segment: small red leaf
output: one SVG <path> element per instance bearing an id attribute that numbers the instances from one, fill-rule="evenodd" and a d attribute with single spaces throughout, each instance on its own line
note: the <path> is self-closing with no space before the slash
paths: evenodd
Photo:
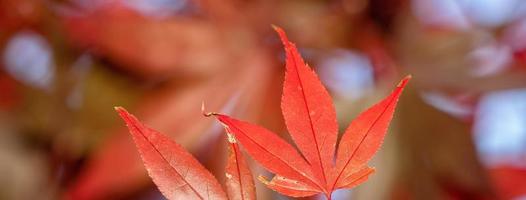
<path id="1" fill-rule="evenodd" d="M 404 87 L 410 79 L 410 75 L 401 81 L 393 92 L 383 100 L 359 115 L 356 119 L 352 121 L 350 125 L 345 132 L 339 144 L 336 164 L 336 168 L 338 173 L 334 181 L 334 185 L 345 185 L 348 183 L 340 182 L 346 180 L 343 178 L 351 175 L 367 163 L 377 151 L 382 143 L 388 127 L 392 118 L 398 99 Z"/>
<path id="2" fill-rule="evenodd" d="M 268 130 L 259 126 L 234 119 L 224 115 L 216 114 L 217 119 L 223 123 L 229 132 L 233 134 L 238 141 L 243 145 L 247 152 L 265 168 L 274 173 L 295 179 L 306 183 L 313 187 L 318 187 L 315 180 L 312 176 L 311 168 L 296 150 L 289 144 L 275 134 Z"/>
<path id="3" fill-rule="evenodd" d="M 330 171 L 333 167 L 334 155 L 338 132 L 338 128 L 335 111 L 331 97 L 320 81 L 315 72 L 305 64 L 294 44 L 290 42 L 282 29 L 278 27 L 274 27 L 280 36 L 286 51 L 286 71 L 281 106 L 287 129 L 300 150 L 312 167 L 313 172 L 323 185 L 326 185 Z"/>
<path id="4" fill-rule="evenodd" d="M 126 123 L 147 169 L 148 173 L 165 197 L 169 199 L 227 199 L 226 195 L 217 181 L 210 172 L 205 169 L 195 158 L 182 147 L 166 136 L 156 131 L 145 126 L 123 108 L 117 107 L 116 109 L 120 116 Z"/>
<path id="5" fill-rule="evenodd" d="M 255 188 L 253 179 L 252 174 L 243 156 L 239 149 L 238 145 L 233 137 L 228 132 L 229 144 L 230 152 L 226 168 L 226 181 L 227 193 L 230 200 L 256 200 L 256 195 Z"/>
<path id="6" fill-rule="evenodd" d="M 273 190 L 284 195 L 285 195 L 293 197 L 305 197 L 315 195 L 322 192 L 318 189 L 310 186 L 304 183 L 286 178 L 282 176 L 276 174 L 270 182 L 264 177 L 259 175 L 258 179 L 268 187 Z"/>

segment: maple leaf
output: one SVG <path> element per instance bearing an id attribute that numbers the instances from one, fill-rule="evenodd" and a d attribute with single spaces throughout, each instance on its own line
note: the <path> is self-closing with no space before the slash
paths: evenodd
<path id="1" fill-rule="evenodd" d="M 127 125 L 147 170 L 149 175 L 165 197 L 171 200 L 176 199 L 227 199 L 227 196 L 214 176 L 207 170 L 188 152 L 181 146 L 166 136 L 152 129 L 147 127 L 136 119 L 133 115 L 129 114 L 124 108 L 116 107 L 116 110 Z M 234 200 L 251 200 L 255 199 L 255 190 L 252 175 L 243 157 L 235 140 L 230 135 L 229 139 L 230 153 L 226 168 L 226 183 L 228 198 Z"/>
<path id="2" fill-rule="evenodd" d="M 383 140 L 389 124 L 392 118 L 397 101 L 410 76 L 403 79 L 392 93 L 380 102 L 363 112 L 352 122 L 343 135 L 340 141 L 335 158 L 338 129 L 335 111 L 331 97 L 313 70 L 305 64 L 294 44 L 289 41 L 284 31 L 278 27 L 274 27 L 284 44 L 286 55 L 286 70 L 281 107 L 287 128 L 301 154 L 291 145 L 270 131 L 257 125 L 235 119 L 223 114 L 212 113 L 241 144 L 248 153 L 252 157 L 268 170 L 276 174 L 270 181 L 260 175 L 259 179 L 270 188 L 282 194 L 295 197 L 301 197 L 324 193 L 329 200 L 334 190 L 344 188 L 352 188 L 364 182 L 374 172 L 373 168 L 368 167 L 367 163 L 378 150 Z"/>
<path id="3" fill-rule="evenodd" d="M 229 151 L 230 151 L 227 165 L 226 170 L 226 178 L 227 193 L 230 200 L 251 200 L 256 199 L 256 194 L 252 174 L 244 158 L 243 157 L 236 140 L 230 133 L 227 133 L 229 144 Z"/>

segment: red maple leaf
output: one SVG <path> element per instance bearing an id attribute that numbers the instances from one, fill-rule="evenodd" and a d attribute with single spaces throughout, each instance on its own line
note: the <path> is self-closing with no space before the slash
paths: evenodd
<path id="1" fill-rule="evenodd" d="M 367 166 L 367 163 L 378 150 L 383 140 L 389 124 L 391 120 L 399 97 L 410 76 L 404 78 L 390 95 L 358 116 L 350 125 L 341 138 L 335 158 L 338 130 L 335 111 L 331 98 L 314 71 L 305 64 L 294 44 L 289 41 L 284 31 L 278 27 L 274 27 L 278 33 L 285 47 L 286 55 L 286 72 L 281 105 L 282 111 L 289 133 L 299 149 L 301 154 L 291 145 L 270 131 L 257 125 L 235 119 L 223 114 L 213 113 L 217 118 L 253 158 L 268 170 L 276 174 L 269 182 L 264 176 L 259 179 L 270 188 L 282 194 L 295 197 L 301 197 L 324 193 L 329 200 L 333 191 L 337 189 L 352 188 L 366 181 L 369 175 L 374 174 L 374 169 Z"/>
<path id="2" fill-rule="evenodd" d="M 230 155 L 226 169 L 227 183 L 227 191 L 229 199 L 255 199 L 255 190 L 252 175 L 239 149 L 237 142 L 241 143 L 249 154 L 265 168 L 276 174 L 270 181 L 260 175 L 259 179 L 271 189 L 288 196 L 301 197 L 324 193 L 329 200 L 334 189 L 352 188 L 364 182 L 375 171 L 366 164 L 377 151 L 382 142 L 391 119 L 400 94 L 411 77 L 406 77 L 389 96 L 359 115 L 349 126 L 340 141 L 335 159 L 336 146 L 338 131 L 335 111 L 331 98 L 315 73 L 304 62 L 293 43 L 289 42 L 283 30 L 275 26 L 284 44 L 287 56 L 286 73 L 281 106 L 287 127 L 301 154 L 291 145 L 267 129 L 217 113 L 209 113 L 204 116 L 215 116 L 225 127 L 230 144 Z M 117 110 L 126 123 L 150 175 L 164 196 L 170 199 L 226 199 L 227 197 L 216 179 L 190 154 L 179 145 L 162 134 L 144 125 L 122 108 L 117 106 Z"/>

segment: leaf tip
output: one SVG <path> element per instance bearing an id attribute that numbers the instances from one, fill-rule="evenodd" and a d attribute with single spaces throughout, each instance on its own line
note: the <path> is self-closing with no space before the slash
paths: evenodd
<path id="1" fill-rule="evenodd" d="M 125 110 L 123 107 L 119 106 L 114 106 L 114 110 L 115 110 L 119 112 Z"/>
<path id="2" fill-rule="evenodd" d="M 277 32 L 283 44 L 286 46 L 291 45 L 288 43 L 290 43 L 286 34 L 284 30 L 280 27 L 272 24 L 273 25 L 271 25 L 273 29 Z"/>
<path id="3" fill-rule="evenodd" d="M 219 114 L 215 112 L 205 112 L 206 108 L 205 110 L 205 103 L 206 102 L 202 101 L 201 110 L 202 115 L 205 117 L 215 116 Z"/>
<path id="4" fill-rule="evenodd" d="M 408 75 L 406 76 L 398 83 L 397 87 L 401 88 L 405 87 L 407 83 L 408 83 L 411 78 L 412 80 L 412 75 Z"/>
<path id="5" fill-rule="evenodd" d="M 114 108 L 117 113 L 124 119 L 129 115 L 128 111 L 124 108 L 120 106 L 115 106 Z"/>
<path id="6" fill-rule="evenodd" d="M 282 29 L 281 28 L 274 24 L 271 24 L 271 27 L 276 31 L 278 31 L 278 29 Z"/>

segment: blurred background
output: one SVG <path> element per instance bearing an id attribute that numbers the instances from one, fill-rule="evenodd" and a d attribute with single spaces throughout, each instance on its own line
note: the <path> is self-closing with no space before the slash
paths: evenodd
<path id="1" fill-rule="evenodd" d="M 401 99 L 385 143 L 371 164 L 378 171 L 368 182 L 351 191 L 337 191 L 335 199 L 526 199 L 526 1 L 517 0 L 208 0 L 1 0 L 0 9 L 0 200 L 50 199 L 101 200 L 110 199 L 150 200 L 163 198 L 148 177 L 129 134 L 113 109 L 117 105 L 126 107 L 148 125 L 170 136 L 189 150 L 220 179 L 224 178 L 226 142 L 222 128 L 214 120 L 201 117 L 201 102 L 206 101 L 207 110 L 226 113 L 264 126 L 288 139 L 279 105 L 284 69 L 284 51 L 270 24 L 282 26 L 297 45 L 306 60 L 317 72 L 334 99 L 341 130 L 360 112 L 388 94 L 405 74 L 413 74 L 413 79 Z M 258 184 L 258 196 L 262 199 L 287 199 Z M 251 161 L 254 175 L 268 173 Z"/>

